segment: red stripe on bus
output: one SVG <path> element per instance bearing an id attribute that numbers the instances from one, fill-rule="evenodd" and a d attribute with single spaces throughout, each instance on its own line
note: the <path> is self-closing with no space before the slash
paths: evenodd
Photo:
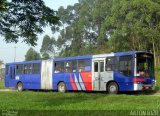
<path id="1" fill-rule="evenodd" d="M 77 88 L 73 79 L 71 73 L 70 75 L 70 82 L 73 89 L 73 90 L 77 90 Z"/>
<path id="2" fill-rule="evenodd" d="M 92 89 L 92 76 L 91 72 L 82 72 L 80 73 L 84 84 L 86 88 L 86 90 L 91 91 Z"/>

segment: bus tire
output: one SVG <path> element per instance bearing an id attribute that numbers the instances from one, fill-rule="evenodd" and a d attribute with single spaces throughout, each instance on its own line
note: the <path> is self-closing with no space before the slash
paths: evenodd
<path id="1" fill-rule="evenodd" d="M 17 85 L 17 90 L 19 91 L 23 91 L 23 85 L 20 81 Z"/>
<path id="2" fill-rule="evenodd" d="M 110 82 L 108 85 L 107 89 L 109 94 L 117 94 L 119 92 L 119 88 L 116 82 Z"/>
<path id="3" fill-rule="evenodd" d="M 62 93 L 66 92 L 66 86 L 64 82 L 60 82 L 58 85 L 58 92 L 62 92 Z"/>

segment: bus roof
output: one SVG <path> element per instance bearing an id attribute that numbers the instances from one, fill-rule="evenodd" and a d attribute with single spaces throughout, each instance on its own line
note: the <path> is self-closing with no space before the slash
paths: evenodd
<path id="1" fill-rule="evenodd" d="M 118 52 L 114 53 L 116 57 L 117 56 L 122 56 L 129 55 L 133 55 L 137 53 L 148 53 L 153 54 L 151 52 L 147 51 L 129 51 L 127 52 Z"/>
<path id="2" fill-rule="evenodd" d="M 34 60 L 30 61 L 26 61 L 18 62 L 6 63 L 6 65 L 19 64 L 23 64 L 36 63 L 41 63 L 42 60 Z"/>
<path id="3" fill-rule="evenodd" d="M 76 56 L 70 57 L 56 58 L 51 59 L 49 60 L 59 61 L 74 60 L 88 59 L 95 58 L 105 57 L 116 56 L 122 56 L 129 55 L 133 55 L 137 53 L 148 53 L 153 54 L 151 52 L 147 51 L 130 51 L 126 52 L 117 52 L 102 54 L 93 55 L 83 56 Z M 43 61 L 41 60 L 34 60 L 32 61 L 26 61 L 18 62 L 6 63 L 6 65 L 19 64 L 23 64 L 36 63 L 40 63 Z"/>
<path id="4" fill-rule="evenodd" d="M 74 60 L 87 59 L 91 59 L 92 57 L 92 55 L 87 55 L 89 56 L 78 56 L 70 57 L 58 58 L 54 58 L 54 61 L 61 61 L 70 60 Z"/>

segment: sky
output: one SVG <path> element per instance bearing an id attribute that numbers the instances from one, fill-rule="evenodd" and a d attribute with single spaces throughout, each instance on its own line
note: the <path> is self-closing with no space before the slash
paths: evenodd
<path id="1" fill-rule="evenodd" d="M 3 37 L 0 36 L 0 60 L 1 60 L 5 63 L 14 62 L 14 60 L 17 62 L 24 61 L 25 59 L 25 55 L 27 51 L 31 46 L 29 46 L 26 44 L 21 42 L 21 41 L 16 44 L 12 43 L 6 43 L 3 38 Z M 47 6 L 54 10 L 57 10 L 60 6 L 64 6 L 65 8 L 69 5 L 73 5 L 79 1 L 77 0 L 44 0 L 44 1 L 46 5 Z M 39 52 L 41 47 L 44 35 L 46 35 L 46 34 L 52 37 L 54 37 L 57 35 L 53 35 L 50 29 L 51 28 L 45 28 L 44 30 L 45 32 L 43 34 L 39 35 L 38 36 L 37 46 L 33 47 L 37 52 Z"/>

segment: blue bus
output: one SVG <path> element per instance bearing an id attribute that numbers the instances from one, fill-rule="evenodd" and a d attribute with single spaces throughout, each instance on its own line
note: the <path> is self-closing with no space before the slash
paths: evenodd
<path id="1" fill-rule="evenodd" d="M 130 52 L 121 52 L 105 54 L 94 55 L 86 56 L 80 56 L 61 58 L 56 58 L 47 60 L 29 61 L 9 63 L 6 64 L 5 77 L 5 87 L 16 88 L 20 91 L 27 89 L 36 90 L 52 90 L 61 92 L 70 91 L 106 91 L 109 93 L 115 94 L 121 91 L 137 91 L 150 90 L 154 90 L 155 86 L 155 82 L 156 82 L 154 74 L 154 58 L 152 53 L 145 51 L 132 51 Z"/>

